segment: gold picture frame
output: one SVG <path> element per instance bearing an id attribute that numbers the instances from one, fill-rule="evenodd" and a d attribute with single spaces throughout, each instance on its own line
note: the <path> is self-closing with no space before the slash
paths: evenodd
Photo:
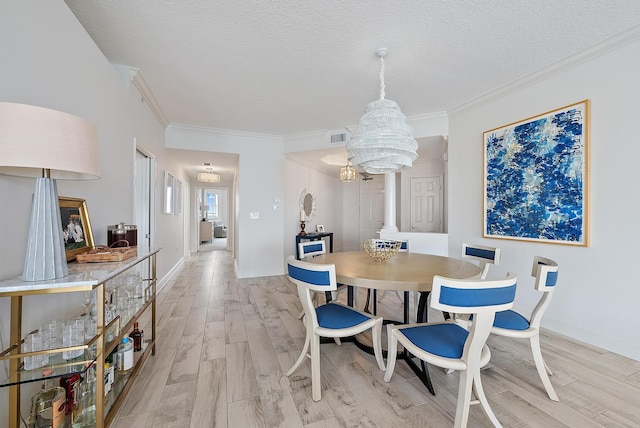
<path id="1" fill-rule="evenodd" d="M 61 197 L 58 198 L 60 207 L 61 223 L 67 261 L 75 260 L 76 256 L 89 250 L 94 247 L 94 241 L 88 213 L 86 202 L 83 198 Z"/>
<path id="2" fill-rule="evenodd" d="M 484 222 L 483 237 L 582 246 L 589 246 L 589 119 L 590 101 L 586 99 L 527 119 L 484 132 Z"/>

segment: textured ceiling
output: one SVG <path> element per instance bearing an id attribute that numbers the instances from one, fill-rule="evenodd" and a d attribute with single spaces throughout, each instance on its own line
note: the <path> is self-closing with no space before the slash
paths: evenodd
<path id="1" fill-rule="evenodd" d="M 169 123 L 280 135 L 337 129 L 357 123 L 367 104 L 379 97 L 379 61 L 374 52 L 382 46 L 390 49 L 386 61 L 386 98 L 396 101 L 407 116 L 445 111 L 527 75 L 640 23 L 640 0 L 383 0 L 325 0 L 319 1 L 263 0 L 216 1 L 206 0 L 64 0 L 110 62 L 139 68 Z"/>

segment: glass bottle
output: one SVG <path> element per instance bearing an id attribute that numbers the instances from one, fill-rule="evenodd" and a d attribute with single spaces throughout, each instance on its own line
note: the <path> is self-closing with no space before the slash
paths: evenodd
<path id="1" fill-rule="evenodd" d="M 35 428 L 63 428 L 65 423 L 66 397 L 66 392 L 64 388 L 57 386 L 55 382 L 58 379 L 45 379 L 43 386 L 41 391 L 33 397 L 29 426 Z M 48 369 L 42 372 L 44 377 L 51 376 L 52 370 Z"/>
<path id="2" fill-rule="evenodd" d="M 95 412 L 95 392 L 96 388 L 95 367 L 94 365 L 86 370 L 84 379 L 80 388 L 79 398 L 81 410 L 74 418 L 72 421 L 72 428 L 78 428 L 93 427 L 96 425 Z"/>
<path id="3" fill-rule="evenodd" d="M 118 353 L 120 354 L 118 357 L 119 364 L 118 369 L 122 372 L 128 372 L 133 366 L 133 360 L 134 362 L 133 353 L 133 341 L 127 337 L 123 337 L 119 346 Z"/>
<path id="4" fill-rule="evenodd" d="M 129 334 L 129 336 L 133 341 L 133 346 L 134 352 L 138 352 L 142 350 L 143 331 L 138 329 L 138 322 L 135 322 L 133 331 Z"/>
<path id="5" fill-rule="evenodd" d="M 80 398 L 81 376 L 78 374 L 71 374 L 60 378 L 60 386 L 66 391 L 66 415 L 72 414 L 71 418 L 73 419 L 81 410 L 80 403 Z"/>

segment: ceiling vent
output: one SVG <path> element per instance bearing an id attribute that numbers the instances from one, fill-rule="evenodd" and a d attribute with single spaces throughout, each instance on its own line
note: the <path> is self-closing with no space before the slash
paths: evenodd
<path id="1" fill-rule="evenodd" d="M 336 130 L 338 131 L 333 131 L 329 133 L 330 141 L 331 144 L 343 144 L 347 142 L 349 138 L 348 131 L 344 130 Z"/>

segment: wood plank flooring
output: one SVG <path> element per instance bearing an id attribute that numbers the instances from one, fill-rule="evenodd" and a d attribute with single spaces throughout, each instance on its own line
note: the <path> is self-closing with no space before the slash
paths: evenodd
<path id="1" fill-rule="evenodd" d="M 398 362 L 391 383 L 385 383 L 373 356 L 364 353 L 351 343 L 323 344 L 321 349 L 322 401 L 312 402 L 309 363 L 288 378 L 284 374 L 297 358 L 304 341 L 304 328 L 297 315 L 301 310 L 295 288 L 284 276 L 243 279 L 235 278 L 231 256 L 225 251 L 199 252 L 188 258 L 183 268 L 158 295 L 158 341 L 156 355 L 149 358 L 112 427 L 131 427 L 297 427 L 320 428 L 345 427 L 447 427 L 453 425 L 458 383 L 457 373 L 448 375 L 434 366 L 429 370 L 437 394 L 433 397 L 402 361 Z M 490 365 L 482 372 L 484 389 L 498 418 L 505 427 L 640 427 L 640 363 L 551 332 L 544 332 L 541 338 L 543 354 L 554 375 L 551 379 L 560 398 L 560 403 L 549 400 L 539 379 L 526 341 L 491 336 L 488 343 L 493 353 Z M 378 314 L 396 319 L 401 319 L 401 301 L 389 292 L 378 305 Z M 492 426 L 479 407 L 472 406 L 469 427 Z M 430 319 L 441 319 L 441 314 L 431 311 Z M 360 302 L 366 300 L 361 291 Z"/>

